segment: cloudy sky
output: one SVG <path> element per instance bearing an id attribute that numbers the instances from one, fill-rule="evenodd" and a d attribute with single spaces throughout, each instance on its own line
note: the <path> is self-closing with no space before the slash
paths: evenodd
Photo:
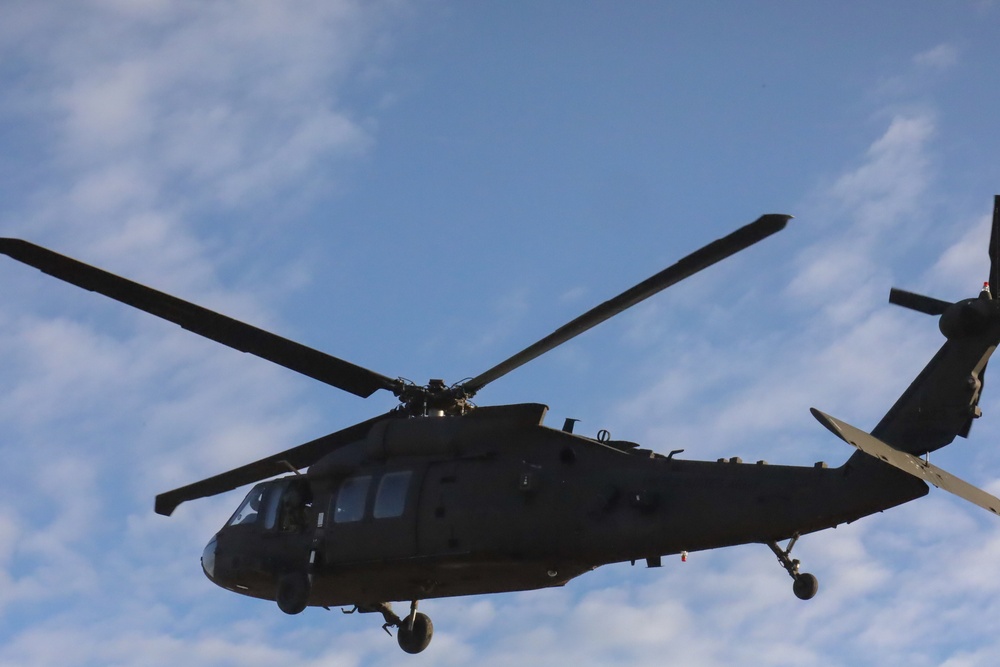
<path id="1" fill-rule="evenodd" d="M 810 406 L 871 429 L 943 341 L 933 319 L 885 303 L 893 285 L 951 300 L 975 295 L 986 276 L 991 197 L 999 191 L 1000 5 L 992 1 L 573 3 L 303 0 L 284 2 L 87 0 L 71 3 L 5 0 L 0 18 L 0 234 L 22 237 L 264 327 L 393 377 L 455 381 L 477 374 L 589 308 L 765 212 L 796 215 L 786 232 L 680 285 L 491 385 L 476 398 L 482 404 L 535 401 L 551 405 L 549 425 L 578 417 L 582 434 L 603 429 L 663 452 L 685 447 L 684 457 L 840 464 L 851 452 L 810 417 Z M 215 344 L 9 261 L 2 261 L 0 321 L 0 666 L 217 666 L 518 665 L 993 665 L 1000 652 L 1000 520 L 942 492 L 856 524 L 802 539 L 795 553 L 820 580 L 819 596 L 801 603 L 768 549 L 752 545 L 667 561 L 659 571 L 611 565 L 553 591 L 425 602 L 437 632 L 425 654 L 405 657 L 374 618 L 313 609 L 291 619 L 269 603 L 238 597 L 211 585 L 198 566 L 202 547 L 243 497 L 240 491 L 183 506 L 169 519 L 153 514 L 153 495 L 341 428 L 393 407 L 391 395 L 362 400 Z M 1000 493 L 1000 398 L 989 382 L 972 436 L 935 455 L 935 464 Z"/>

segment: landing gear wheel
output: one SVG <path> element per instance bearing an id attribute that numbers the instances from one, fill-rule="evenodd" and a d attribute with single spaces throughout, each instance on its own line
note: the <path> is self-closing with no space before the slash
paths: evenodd
<path id="1" fill-rule="evenodd" d="M 279 608 L 285 613 L 291 615 L 299 614 L 306 608 L 311 588 L 310 582 L 306 573 L 290 573 L 282 576 L 278 582 L 276 601 Z"/>
<path id="2" fill-rule="evenodd" d="M 429 644 L 433 635 L 433 623 L 427 615 L 417 611 L 412 618 L 405 618 L 398 627 L 397 636 L 398 644 L 403 651 L 410 654 L 416 654 L 422 652 Z"/>
<path id="3" fill-rule="evenodd" d="M 793 592 L 800 600 L 808 600 L 814 597 L 818 591 L 818 581 L 816 577 L 809 573 L 801 573 L 795 577 L 793 585 Z"/>
<path id="4" fill-rule="evenodd" d="M 787 548 L 783 549 L 774 541 L 766 543 L 775 555 L 782 566 L 793 579 L 793 592 L 800 600 L 808 600 L 814 597 L 818 591 L 818 579 L 812 574 L 799 572 L 800 560 L 790 558 L 791 551 L 800 536 L 796 533 L 790 539 Z"/>

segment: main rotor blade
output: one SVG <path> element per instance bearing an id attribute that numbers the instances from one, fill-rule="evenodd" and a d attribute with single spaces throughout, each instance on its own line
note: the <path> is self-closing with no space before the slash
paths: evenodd
<path id="1" fill-rule="evenodd" d="M 401 388 L 401 383 L 367 369 L 162 292 L 150 288 L 20 239 L 0 238 L 0 252 L 64 281 L 106 296 L 176 324 L 190 331 L 237 350 L 257 356 L 358 396 L 367 397 L 379 389 L 394 391 Z"/>
<path id="2" fill-rule="evenodd" d="M 992 222 L 992 229 L 989 247 L 990 265 L 989 283 L 991 295 L 995 299 L 1000 298 L 998 294 L 998 289 L 1000 289 L 1000 195 L 995 195 Z"/>
<path id="3" fill-rule="evenodd" d="M 470 396 L 489 383 L 634 305 L 692 275 L 746 248 L 783 229 L 792 216 L 777 214 L 768 214 L 728 235 L 709 244 L 685 257 L 673 265 L 617 296 L 603 303 L 558 329 L 551 334 L 492 368 L 463 384 L 464 391 Z"/>
<path id="4" fill-rule="evenodd" d="M 171 491 L 158 495 L 155 501 L 155 512 L 169 517 L 180 503 L 192 500 L 216 495 L 236 488 L 290 471 L 289 465 L 296 469 L 309 467 L 327 454 L 344 445 L 363 439 L 377 422 L 392 417 L 398 413 L 390 412 L 277 454 Z"/>
<path id="5" fill-rule="evenodd" d="M 937 316 L 943 314 L 952 304 L 948 302 L 931 297 L 891 287 L 889 301 L 892 304 L 907 308 L 930 315 Z"/>

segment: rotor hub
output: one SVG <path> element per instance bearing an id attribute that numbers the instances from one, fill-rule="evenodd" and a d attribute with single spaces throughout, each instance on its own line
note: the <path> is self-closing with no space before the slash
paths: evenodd
<path id="1" fill-rule="evenodd" d="M 401 404 L 396 408 L 410 416 L 461 416 L 474 406 L 469 402 L 473 394 L 466 390 L 462 383 L 449 386 L 442 379 L 432 379 L 425 385 L 418 385 L 406 380 L 400 379 L 400 389 L 395 393 Z"/>

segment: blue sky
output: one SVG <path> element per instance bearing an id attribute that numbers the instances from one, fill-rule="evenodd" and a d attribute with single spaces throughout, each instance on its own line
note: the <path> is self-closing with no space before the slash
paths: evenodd
<path id="1" fill-rule="evenodd" d="M 893 285 L 952 300 L 974 295 L 986 276 L 991 197 L 1000 190 L 998 5 L 994 2 L 512 3 L 376 2 L 187 2 L 96 0 L 66 3 L 9 0 L 0 25 L 0 229 L 278 332 L 390 376 L 456 381 L 482 371 L 582 312 L 765 212 L 795 214 L 787 231 L 630 311 L 491 385 L 476 398 L 482 405 L 536 400 L 551 405 L 550 426 L 574 416 L 584 434 L 604 429 L 662 452 L 684 447 L 689 458 L 732 456 L 801 465 L 843 461 L 851 452 L 810 417 L 810 405 L 870 429 L 943 341 L 933 319 L 886 304 Z M 802 540 L 795 553 L 820 580 L 820 595 L 803 604 L 766 547 L 748 546 L 668 560 L 660 571 L 610 565 L 554 591 L 425 602 L 437 632 L 426 653 L 406 658 L 373 619 L 311 609 L 291 619 L 270 604 L 230 595 L 204 579 L 197 561 L 202 547 L 242 499 L 239 492 L 183 506 L 169 519 L 152 514 L 153 495 L 389 410 L 391 395 L 362 400 L 225 348 L 5 260 L 0 315 L 0 455 L 6 463 L 0 491 L 0 666 L 313 665 L 553 665 L 992 665 L 1000 651 L 1000 521 L 940 491 L 902 508 Z M 982 421 L 934 462 L 994 493 L 1000 492 L 1000 399 L 987 380 Z"/>

